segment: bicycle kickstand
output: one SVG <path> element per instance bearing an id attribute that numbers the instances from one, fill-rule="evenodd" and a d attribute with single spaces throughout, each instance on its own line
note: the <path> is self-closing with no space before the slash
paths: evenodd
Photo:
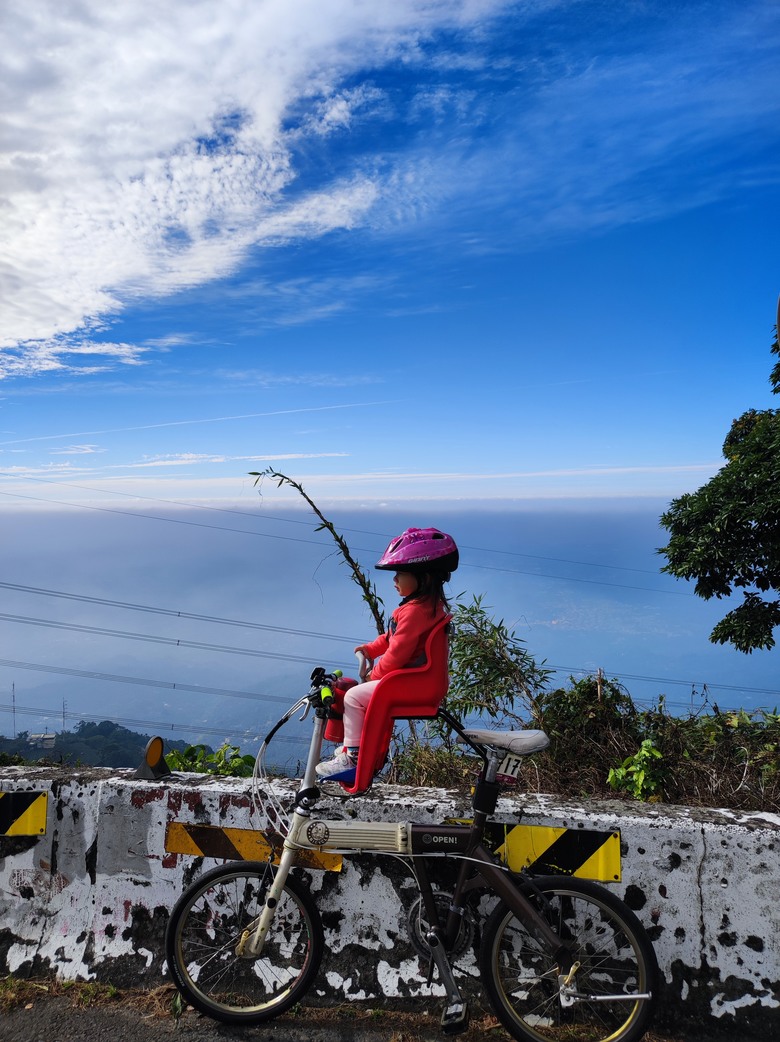
<path id="1" fill-rule="evenodd" d="M 439 978 L 446 991 L 446 1003 L 441 1019 L 441 1029 L 444 1034 L 458 1034 L 468 1029 L 469 1019 L 468 1003 L 463 998 L 455 980 L 449 960 L 439 937 L 435 931 L 431 931 L 426 937 L 431 954 L 431 961 L 436 964 L 439 974 Z"/>

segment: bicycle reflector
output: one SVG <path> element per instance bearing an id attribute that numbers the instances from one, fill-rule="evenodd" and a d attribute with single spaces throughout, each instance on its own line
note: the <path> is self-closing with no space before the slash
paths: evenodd
<path id="1" fill-rule="evenodd" d="M 173 775 L 164 757 L 164 744 L 161 737 L 155 736 L 149 740 L 146 746 L 143 759 L 134 775 L 134 779 L 154 780 Z"/>

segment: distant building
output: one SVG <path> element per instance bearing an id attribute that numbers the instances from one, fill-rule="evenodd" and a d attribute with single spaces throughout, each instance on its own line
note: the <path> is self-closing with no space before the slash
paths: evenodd
<path id="1" fill-rule="evenodd" d="M 28 744 L 34 748 L 45 749 L 50 749 L 55 746 L 56 734 L 52 733 L 42 733 L 38 734 L 29 734 L 27 740 Z"/>

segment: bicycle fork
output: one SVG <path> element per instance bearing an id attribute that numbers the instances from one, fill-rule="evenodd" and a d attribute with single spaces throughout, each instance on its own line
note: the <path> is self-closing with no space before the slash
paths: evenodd
<path id="1" fill-rule="evenodd" d="M 289 872 L 293 866 L 296 858 L 296 851 L 285 846 L 279 864 L 270 887 L 267 892 L 263 908 L 259 916 L 244 929 L 236 945 L 236 957 L 256 958 L 261 954 L 277 908 L 285 886 Z"/>
<path id="2" fill-rule="evenodd" d="M 290 830 L 284 842 L 278 866 L 271 885 L 267 892 L 264 906 L 259 917 L 243 931 L 236 946 L 237 957 L 257 958 L 262 951 L 290 871 L 295 864 L 298 850 L 297 840 L 305 822 L 310 816 L 308 809 L 301 810 L 297 805 Z M 315 791 L 316 773 L 315 766 L 319 758 L 326 721 L 326 715 L 317 710 L 306 768 L 298 798 Z M 308 705 L 301 720 L 307 715 L 309 710 Z"/>
<path id="3" fill-rule="evenodd" d="M 298 849 L 295 844 L 295 838 L 306 820 L 296 811 L 289 836 L 285 839 L 277 868 L 265 896 L 265 901 L 259 916 L 244 929 L 236 945 L 236 953 L 237 957 L 257 958 L 261 953 L 270 929 L 290 871 L 295 865 Z"/>

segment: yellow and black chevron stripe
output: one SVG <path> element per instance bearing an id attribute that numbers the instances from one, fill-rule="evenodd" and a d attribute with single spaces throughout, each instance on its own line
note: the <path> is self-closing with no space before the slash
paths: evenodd
<path id="1" fill-rule="evenodd" d="M 267 861 L 273 849 L 262 832 L 249 829 L 231 828 L 185 823 L 173 821 L 168 823 L 166 829 L 165 848 L 168 853 L 182 854 L 214 858 L 227 861 L 254 860 Z M 340 871 L 342 866 L 342 855 L 306 850 L 299 850 L 296 864 L 302 867 L 321 870 Z M 278 864 L 278 853 L 274 852 L 273 862 Z"/>
<path id="2" fill-rule="evenodd" d="M 48 794 L 44 792 L 15 792 L 0 792 L 0 836 L 38 836 L 46 833 Z"/>
<path id="3" fill-rule="evenodd" d="M 605 882 L 621 881 L 620 833 L 616 830 L 605 831 L 529 825 L 503 826 L 492 823 L 485 834 L 490 846 L 513 872 L 526 868 L 537 874 L 563 874 Z"/>

